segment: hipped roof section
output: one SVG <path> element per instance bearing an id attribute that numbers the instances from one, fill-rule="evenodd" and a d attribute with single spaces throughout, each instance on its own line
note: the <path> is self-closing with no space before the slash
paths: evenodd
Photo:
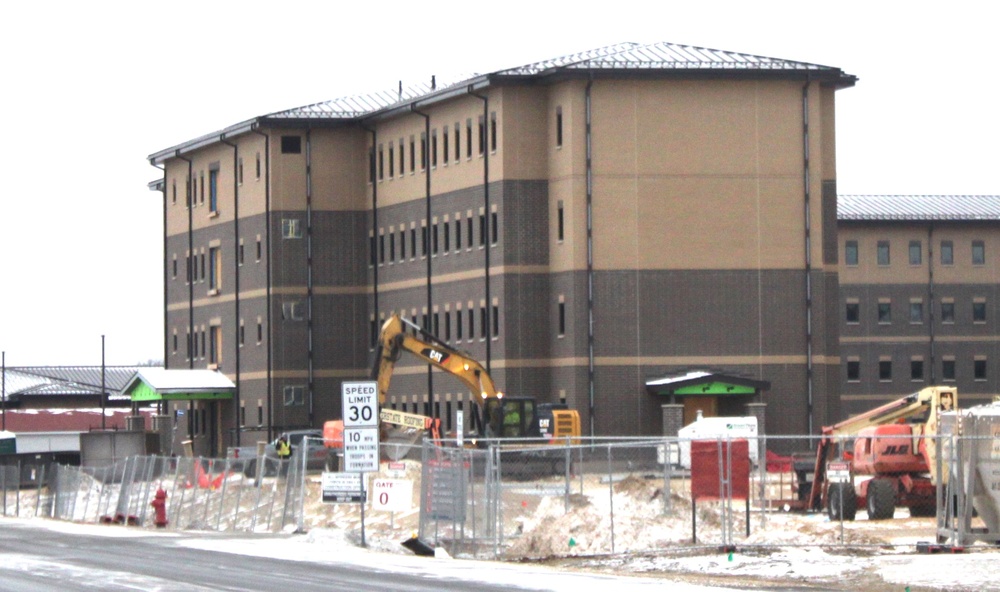
<path id="1" fill-rule="evenodd" d="M 149 155 L 150 164 L 159 165 L 172 158 L 267 125 L 307 126 L 341 125 L 385 118 L 507 82 L 523 82 L 542 83 L 561 79 L 630 77 L 637 78 L 726 78 L 820 80 L 841 88 L 853 86 L 858 78 L 833 67 L 748 54 L 661 42 L 646 44 L 626 42 L 489 73 L 432 81 L 366 94 L 340 98 L 259 116 Z"/>

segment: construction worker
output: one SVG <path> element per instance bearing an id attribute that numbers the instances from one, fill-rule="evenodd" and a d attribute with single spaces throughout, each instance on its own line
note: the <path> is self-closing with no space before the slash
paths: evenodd
<path id="1" fill-rule="evenodd" d="M 288 464 L 292 451 L 286 435 L 281 435 L 275 443 L 275 447 L 279 462 L 279 476 L 283 476 L 287 474 Z"/>

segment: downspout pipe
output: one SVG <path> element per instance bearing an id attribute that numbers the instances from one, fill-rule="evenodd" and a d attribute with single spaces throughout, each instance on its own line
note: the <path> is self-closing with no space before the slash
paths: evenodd
<path id="1" fill-rule="evenodd" d="M 934 250 L 933 246 L 934 232 L 934 225 L 932 221 L 928 227 L 928 290 L 929 326 L 929 348 L 930 384 L 937 384 L 936 377 L 936 344 L 935 321 L 935 294 L 934 271 Z"/>
<path id="2" fill-rule="evenodd" d="M 168 300 L 169 262 L 167 259 L 168 248 L 167 239 L 168 225 L 167 227 L 167 175 L 165 166 L 154 163 L 150 163 L 155 167 L 160 169 L 163 174 L 163 189 L 162 193 L 163 203 L 163 239 L 162 243 L 163 249 L 163 296 L 164 300 L 163 317 L 164 326 L 163 341 L 163 355 L 164 365 L 166 368 L 169 351 L 168 323 L 167 304 Z M 162 414 L 162 400 L 158 404 L 158 413 Z"/>
<path id="3" fill-rule="evenodd" d="M 376 164 L 377 130 L 362 123 L 362 128 L 371 135 L 371 149 L 369 153 L 368 173 L 372 186 L 372 234 L 373 240 L 368 241 L 369 260 L 372 264 L 373 274 L 373 317 L 377 323 L 379 316 L 379 269 L 377 256 L 378 234 L 378 184 Z M 370 340 L 376 336 L 369 336 Z"/>
<path id="4" fill-rule="evenodd" d="M 592 163 L 593 159 L 592 132 L 592 95 L 593 77 L 591 73 L 585 88 L 585 134 L 586 152 L 585 156 L 586 186 L 587 287 L 587 303 L 588 325 L 587 343 L 588 351 L 588 411 L 591 437 L 595 436 L 595 371 L 594 304 L 594 267 L 593 244 L 593 171 Z"/>
<path id="5" fill-rule="evenodd" d="M 240 335 L 241 329 L 240 322 L 241 318 L 240 301 L 240 271 L 241 267 L 239 256 L 240 241 L 239 224 L 239 150 L 238 145 L 227 140 L 224 134 L 220 138 L 220 142 L 234 148 L 233 159 L 234 217 L 234 250 L 233 256 L 234 264 L 234 302 L 235 311 L 234 324 L 235 330 L 234 335 L 235 393 L 234 406 L 235 404 L 234 443 L 237 447 L 241 445 L 241 358 Z"/>
<path id="6" fill-rule="evenodd" d="M 805 338 L 806 352 L 807 425 L 808 433 L 813 435 L 815 422 L 814 417 L 814 391 L 813 344 L 812 320 L 813 312 L 812 308 L 811 223 L 811 187 L 810 164 L 809 93 L 811 79 L 808 75 L 802 89 L 802 127 L 803 161 L 804 219 L 805 286 L 806 330 Z"/>
<path id="7" fill-rule="evenodd" d="M 432 268 L 433 248 L 431 230 L 432 219 L 431 198 L 431 166 L 432 158 L 430 152 L 431 148 L 430 115 L 418 110 L 414 103 L 411 107 L 411 112 L 424 118 L 425 124 L 425 147 L 424 151 L 425 185 L 426 223 L 425 232 L 427 248 L 426 294 L 427 298 L 427 327 L 424 328 L 430 332 L 433 310 L 432 301 Z M 428 399 L 430 406 L 429 416 L 436 417 L 436 409 L 434 403 L 433 376 L 433 369 L 429 364 L 428 369 Z"/>
<path id="8" fill-rule="evenodd" d="M 484 227 L 486 235 L 484 257 L 486 313 L 486 372 L 492 374 L 491 361 L 492 353 L 491 349 L 493 320 L 492 319 L 492 306 L 490 276 L 491 243 L 498 237 L 491 236 L 491 223 L 492 219 L 489 186 L 489 100 L 487 96 L 476 93 L 470 84 L 468 94 L 479 99 L 483 102 L 483 152 L 484 158 L 483 179 L 485 223 Z"/>
<path id="9" fill-rule="evenodd" d="M 308 423 L 312 427 L 314 419 L 314 367 L 315 363 L 314 340 L 314 321 L 313 312 L 314 296 L 313 273 L 312 240 L 312 192 L 311 159 L 311 128 L 307 128 L 306 136 L 306 251 L 307 299 L 307 352 L 308 374 L 307 382 L 308 388 Z"/>
<path id="10" fill-rule="evenodd" d="M 251 131 L 265 138 L 265 222 L 266 226 L 265 237 L 265 244 L 267 261 L 266 268 L 266 291 L 267 355 L 266 370 L 267 376 L 266 380 L 267 386 L 267 438 L 270 442 L 274 437 L 273 418 L 273 350 L 272 314 L 272 262 L 271 239 L 272 230 L 271 225 L 270 186 L 270 134 L 260 131 L 255 123 Z"/>
<path id="11" fill-rule="evenodd" d="M 193 161 L 181 155 L 180 150 L 176 150 L 175 157 L 188 163 L 188 172 L 186 186 L 186 204 L 188 212 L 188 256 L 187 260 L 188 286 L 188 342 L 187 353 L 189 369 L 194 369 L 194 345 L 195 335 L 193 313 L 193 297 L 196 269 L 193 244 L 193 210 L 195 199 L 195 193 L 193 185 Z M 189 413 L 192 405 L 189 401 Z"/>

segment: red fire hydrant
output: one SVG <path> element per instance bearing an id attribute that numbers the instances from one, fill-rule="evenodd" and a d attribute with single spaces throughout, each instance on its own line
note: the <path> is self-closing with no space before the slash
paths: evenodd
<path id="1" fill-rule="evenodd" d="M 166 512 L 166 505 L 167 493 L 161 486 L 156 492 L 154 498 L 151 504 L 155 511 L 155 518 L 154 523 L 156 527 L 163 528 L 167 526 L 168 522 Z"/>

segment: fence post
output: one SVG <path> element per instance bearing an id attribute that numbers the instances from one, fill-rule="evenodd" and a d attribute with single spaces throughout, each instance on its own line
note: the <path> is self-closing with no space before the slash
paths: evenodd
<path id="1" fill-rule="evenodd" d="M 611 554 L 615 552 L 614 504 L 613 489 L 614 484 L 612 466 L 612 455 L 611 444 L 607 443 L 607 464 L 608 472 L 609 494 L 610 521 L 611 539 Z"/>

